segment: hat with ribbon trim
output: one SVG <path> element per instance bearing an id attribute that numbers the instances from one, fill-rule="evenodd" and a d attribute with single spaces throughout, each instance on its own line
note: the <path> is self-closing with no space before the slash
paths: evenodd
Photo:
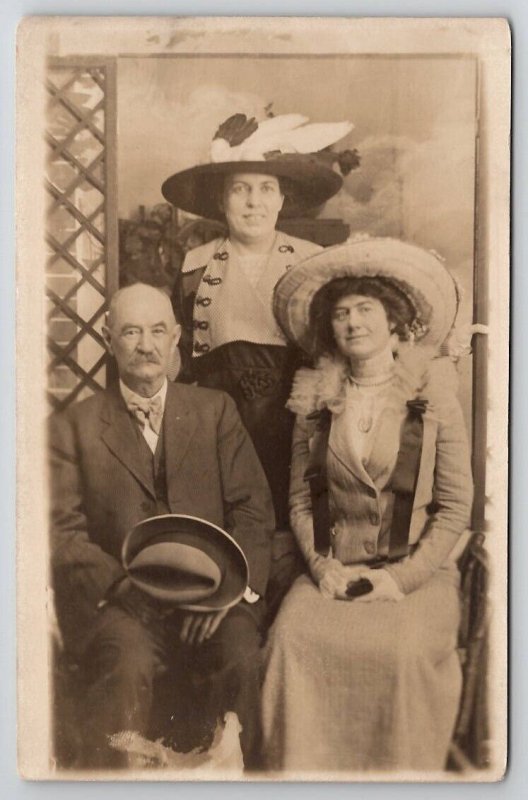
<path id="1" fill-rule="evenodd" d="M 208 611 L 218 611 L 235 605 L 242 597 L 248 585 L 248 565 L 242 549 L 230 535 L 218 526 L 196 517 L 177 514 L 169 514 L 149 518 L 137 524 L 126 536 L 122 550 L 122 562 L 130 580 L 138 588 L 153 598 L 187 610 Z"/>
<path id="2" fill-rule="evenodd" d="M 300 114 L 287 114 L 270 117 L 261 122 L 237 112 L 220 125 L 213 138 L 208 161 L 172 175 L 162 185 L 162 194 L 171 203 L 182 210 L 211 219 L 224 219 L 218 201 L 225 176 L 237 173 L 252 173 L 269 175 L 288 180 L 288 188 L 280 217 L 294 216 L 305 210 L 319 206 L 335 194 L 342 187 L 342 178 L 332 166 L 337 163 L 343 176 L 359 165 L 359 157 L 356 150 L 347 150 L 337 153 L 330 150 L 330 145 L 346 136 L 354 128 L 350 122 L 308 124 L 308 118 Z"/>

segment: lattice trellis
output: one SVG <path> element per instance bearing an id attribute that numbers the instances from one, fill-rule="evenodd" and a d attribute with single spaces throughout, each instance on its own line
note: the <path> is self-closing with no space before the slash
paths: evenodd
<path id="1" fill-rule="evenodd" d="M 47 230 L 48 253 L 46 283 L 48 302 L 48 393 L 52 408 L 59 409 L 104 387 L 106 380 L 106 353 L 101 331 L 108 291 L 108 244 L 106 216 L 108 202 L 107 72 L 104 66 L 61 66 L 49 69 L 47 84 L 49 96 L 46 139 L 50 149 L 47 170 L 46 188 L 48 193 Z"/>

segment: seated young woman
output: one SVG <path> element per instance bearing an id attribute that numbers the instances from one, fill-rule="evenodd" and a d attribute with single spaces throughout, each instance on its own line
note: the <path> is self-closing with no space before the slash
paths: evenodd
<path id="1" fill-rule="evenodd" d="M 284 332 L 315 358 L 315 370 L 303 369 L 297 374 L 288 407 L 297 414 L 294 434 L 290 499 L 292 528 L 305 558 L 308 572 L 296 581 L 283 603 L 268 640 L 263 698 L 265 767 L 295 774 L 404 770 L 436 771 L 444 768 L 457 713 L 461 687 L 461 670 L 456 650 L 459 619 L 459 576 L 456 560 L 463 546 L 472 500 L 470 458 L 462 412 L 456 396 L 456 372 L 450 360 L 436 357 L 455 321 L 458 295 L 452 278 L 438 256 L 397 240 L 364 238 L 323 251 L 292 268 L 276 287 L 274 310 Z"/>

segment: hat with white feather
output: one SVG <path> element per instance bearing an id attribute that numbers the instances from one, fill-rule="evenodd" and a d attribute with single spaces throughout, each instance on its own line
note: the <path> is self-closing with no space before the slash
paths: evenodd
<path id="1" fill-rule="evenodd" d="M 238 112 L 221 124 L 213 137 L 208 161 L 172 175 L 162 184 L 162 193 L 169 202 L 182 210 L 211 219 L 223 219 L 218 202 L 218 192 L 226 175 L 237 173 L 253 173 L 270 175 L 287 180 L 292 191 L 287 191 L 281 217 L 293 216 L 305 210 L 319 206 L 335 194 L 342 186 L 342 178 L 332 166 L 337 163 L 343 176 L 359 165 L 359 157 L 356 150 L 347 150 L 337 153 L 330 150 L 330 146 L 347 135 L 354 128 L 351 122 L 323 123 L 309 123 L 308 118 L 300 114 L 286 114 L 271 117 L 259 122 Z"/>

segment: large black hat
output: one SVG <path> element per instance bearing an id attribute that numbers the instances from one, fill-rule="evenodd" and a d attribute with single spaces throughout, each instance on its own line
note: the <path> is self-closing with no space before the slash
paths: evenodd
<path id="1" fill-rule="evenodd" d="M 348 150 L 339 154 L 329 151 L 329 145 L 345 136 L 354 127 L 349 122 L 305 124 L 308 119 L 298 114 L 281 115 L 258 123 L 242 114 L 236 114 L 221 124 L 213 139 L 209 162 L 197 165 L 172 175 L 162 184 L 162 192 L 165 198 L 175 206 L 191 213 L 211 219 L 223 219 L 217 200 L 226 175 L 237 173 L 253 173 L 270 175 L 288 180 L 288 189 L 281 213 L 282 217 L 292 216 L 322 204 L 336 193 L 342 185 L 342 177 L 331 167 L 337 160 L 344 175 L 359 163 L 357 152 Z"/>

